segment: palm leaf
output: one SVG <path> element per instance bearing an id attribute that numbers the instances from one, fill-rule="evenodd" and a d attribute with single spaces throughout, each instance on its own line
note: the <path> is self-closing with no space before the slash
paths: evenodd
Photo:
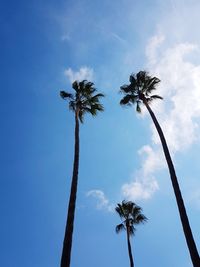
<path id="1" fill-rule="evenodd" d="M 115 229 L 116 231 L 116 233 L 118 233 L 126 229 L 125 228 L 125 227 L 123 223 L 122 223 L 118 225 L 117 225 Z"/>
<path id="2" fill-rule="evenodd" d="M 122 223 L 116 226 L 116 231 L 117 233 L 121 231 L 122 230 L 127 229 L 129 234 L 130 235 L 134 235 L 134 234 L 136 230 L 135 225 L 146 222 L 147 220 L 147 219 L 142 213 L 142 209 L 133 202 L 131 201 L 127 201 L 123 200 L 121 204 L 118 203 L 115 209 L 121 219 L 125 219 Z"/>
<path id="3" fill-rule="evenodd" d="M 120 87 L 120 92 L 125 93 L 132 93 L 133 89 L 131 85 L 124 85 Z"/>
<path id="4" fill-rule="evenodd" d="M 141 213 L 137 215 L 134 220 L 134 224 L 136 224 L 145 223 L 147 220 L 146 216 L 145 216 Z"/>
<path id="5" fill-rule="evenodd" d="M 129 228 L 129 233 L 131 236 L 135 234 L 136 228 L 132 225 L 130 225 Z"/>
<path id="6" fill-rule="evenodd" d="M 78 81 L 74 81 L 72 84 L 72 88 L 77 92 L 79 91 L 79 85 Z"/>
<path id="7" fill-rule="evenodd" d="M 136 111 L 139 113 L 141 113 L 141 109 L 140 104 L 142 102 L 138 101 L 137 100 L 136 107 Z"/>
<path id="8" fill-rule="evenodd" d="M 99 98 L 104 97 L 104 94 L 100 93 L 93 95 L 97 90 L 94 88 L 94 84 L 92 82 L 88 82 L 87 80 L 80 81 L 82 82 L 74 81 L 72 84 L 72 88 L 76 91 L 75 96 L 71 94 L 61 90 L 60 94 L 63 99 L 70 98 L 69 105 L 70 110 L 76 112 L 78 108 L 79 110 L 79 119 L 82 124 L 83 122 L 83 118 L 85 114 L 85 113 L 89 113 L 94 116 L 97 115 L 98 110 L 99 111 L 103 111 L 104 110 L 103 106 L 100 102 Z"/>
<path id="9" fill-rule="evenodd" d="M 73 96 L 73 95 L 69 93 L 64 91 L 60 91 L 60 94 L 61 98 L 66 99 L 67 98 L 71 98 L 72 100 Z"/>
<path id="10" fill-rule="evenodd" d="M 163 97 L 162 97 L 158 95 L 151 95 L 150 98 L 155 99 L 159 99 L 163 100 Z"/>
<path id="11" fill-rule="evenodd" d="M 130 100 L 131 102 L 132 95 L 129 94 L 125 95 L 122 99 L 121 98 L 120 105 L 131 105 Z"/>

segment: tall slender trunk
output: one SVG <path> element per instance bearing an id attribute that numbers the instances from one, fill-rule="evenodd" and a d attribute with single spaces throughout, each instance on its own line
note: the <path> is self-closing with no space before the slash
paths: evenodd
<path id="1" fill-rule="evenodd" d="M 200 260 L 198 252 L 193 236 L 189 222 L 184 203 L 180 189 L 175 171 L 171 157 L 169 151 L 164 135 L 160 126 L 153 112 L 147 102 L 146 99 L 142 99 L 146 107 L 149 112 L 152 119 L 154 123 L 160 138 L 163 148 L 164 153 L 168 166 L 172 184 L 176 199 L 178 207 L 180 217 L 185 237 L 189 251 L 193 265 L 195 267 L 200 267 Z"/>
<path id="2" fill-rule="evenodd" d="M 79 157 L 79 128 L 78 109 L 75 114 L 75 139 L 74 158 L 73 173 L 72 177 L 71 188 L 70 197 L 68 207 L 67 224 L 66 222 L 65 234 L 63 243 L 63 247 L 61 261 L 60 267 L 69 267 L 70 265 L 71 254 L 72 242 L 73 231 L 76 201 L 76 197 L 78 180 Z"/>
<path id="3" fill-rule="evenodd" d="M 128 250 L 130 262 L 130 267 L 134 267 L 134 265 L 132 253 L 130 239 L 129 229 L 129 225 L 126 225 L 127 238 Z"/>

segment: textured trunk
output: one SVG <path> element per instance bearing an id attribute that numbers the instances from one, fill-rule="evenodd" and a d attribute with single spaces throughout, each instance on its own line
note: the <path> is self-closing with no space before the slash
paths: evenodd
<path id="1" fill-rule="evenodd" d="M 77 185 L 78 181 L 78 177 L 79 157 L 79 128 L 78 111 L 76 111 L 75 116 L 75 144 L 74 159 L 73 172 L 71 185 L 70 200 L 69 198 L 68 211 L 67 220 L 64 239 L 63 243 L 63 247 L 61 261 L 60 267 L 69 267 L 70 265 L 71 252 L 72 244 L 72 239 L 74 223 L 75 210 L 76 202 Z"/>
<path id="2" fill-rule="evenodd" d="M 180 189 L 173 164 L 169 151 L 164 135 L 160 126 L 155 116 L 150 107 L 145 99 L 142 99 L 145 105 L 149 112 L 154 123 L 160 138 L 163 148 L 164 153 L 168 166 L 172 184 L 174 191 L 178 207 L 180 217 L 185 237 L 189 251 L 193 265 L 195 267 L 200 267 L 200 260 L 199 256 L 193 236 L 189 222 L 184 203 Z"/>
<path id="3" fill-rule="evenodd" d="M 128 224 L 126 227 L 127 237 L 128 250 L 130 262 L 130 267 L 134 267 L 134 265 L 132 253 L 130 241 L 129 228 Z"/>

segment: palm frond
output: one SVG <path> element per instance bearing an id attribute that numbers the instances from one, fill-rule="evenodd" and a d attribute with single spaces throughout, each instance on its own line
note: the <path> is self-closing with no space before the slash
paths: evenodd
<path id="1" fill-rule="evenodd" d="M 124 209 L 123 211 L 122 205 L 118 203 L 116 208 L 115 209 L 115 210 L 118 214 L 120 217 L 121 218 L 125 218 Z"/>
<path id="2" fill-rule="evenodd" d="M 137 224 L 144 223 L 148 220 L 146 216 L 143 214 L 142 213 L 138 214 L 138 215 L 135 219 L 135 223 Z"/>
<path id="3" fill-rule="evenodd" d="M 83 80 L 79 82 L 79 88 L 80 92 L 81 92 L 85 91 L 86 87 L 87 80 Z"/>
<path id="4" fill-rule="evenodd" d="M 76 109 L 76 104 L 74 100 L 71 100 L 69 103 L 69 109 L 73 111 L 77 110 Z"/>
<path id="5" fill-rule="evenodd" d="M 134 74 L 131 74 L 129 78 L 129 80 L 132 86 L 136 86 L 137 82 L 137 81 Z"/>
<path id="6" fill-rule="evenodd" d="M 125 227 L 123 223 L 122 223 L 118 225 L 117 225 L 115 229 L 116 231 L 116 233 L 118 233 L 126 229 L 125 228 Z"/>
<path id="7" fill-rule="evenodd" d="M 131 105 L 130 101 L 131 103 L 132 95 L 128 94 L 126 95 L 121 99 L 120 104 L 121 105 L 126 105 L 130 106 Z"/>
<path id="8" fill-rule="evenodd" d="M 81 123 L 84 123 L 84 118 L 85 110 L 80 110 L 79 113 L 79 119 Z"/>
<path id="9" fill-rule="evenodd" d="M 141 113 L 141 106 L 140 108 L 141 101 L 138 100 L 136 104 L 136 111 L 139 113 Z"/>
<path id="10" fill-rule="evenodd" d="M 77 92 L 79 91 L 79 85 L 78 81 L 74 81 L 72 84 L 72 88 Z"/>
<path id="11" fill-rule="evenodd" d="M 79 110 L 79 119 L 83 124 L 83 118 L 85 114 L 85 113 L 89 113 L 94 116 L 97 115 L 98 110 L 99 111 L 103 111 L 104 110 L 103 106 L 100 102 L 100 98 L 105 96 L 101 93 L 93 94 L 97 91 L 94 87 L 94 84 L 91 82 L 86 81 L 88 80 L 82 80 L 81 82 L 75 81 L 72 84 L 72 88 L 76 91 L 75 95 L 62 91 L 60 92 L 60 96 L 64 99 L 68 98 L 70 99 L 69 104 L 69 109 L 75 112 L 78 108 Z"/>
<path id="12" fill-rule="evenodd" d="M 100 93 L 99 93 L 95 95 L 90 98 L 90 101 L 94 103 L 97 102 L 99 102 L 99 98 L 104 97 L 104 94 Z"/>
<path id="13" fill-rule="evenodd" d="M 73 97 L 73 95 L 69 93 L 64 91 L 60 91 L 60 94 L 61 98 L 65 99 L 70 98 L 72 99 Z"/>
<path id="14" fill-rule="evenodd" d="M 132 93 L 132 89 L 133 90 L 131 86 L 132 85 L 124 85 L 120 87 L 120 92 L 123 93 Z"/>
<path id="15" fill-rule="evenodd" d="M 127 201 L 123 200 L 121 204 L 118 203 L 115 209 L 121 219 L 125 219 L 121 224 L 117 226 L 118 228 L 122 227 L 121 225 L 126 228 L 130 235 L 134 235 L 134 234 L 136 230 L 135 225 L 146 222 L 147 220 L 147 219 L 143 213 L 142 215 L 142 209 L 133 202 L 131 201 Z M 120 229 L 119 230 L 120 232 Z"/>
<path id="16" fill-rule="evenodd" d="M 163 100 L 163 97 L 162 97 L 158 95 L 151 95 L 150 98 L 155 99 L 159 99 Z"/>
<path id="17" fill-rule="evenodd" d="M 145 85 L 147 76 L 147 72 L 145 71 L 141 71 L 136 74 L 137 84 L 139 87 L 143 87 Z"/>
<path id="18" fill-rule="evenodd" d="M 129 233 L 131 236 L 135 234 L 136 228 L 132 225 L 130 225 L 129 228 Z"/>
<path id="19" fill-rule="evenodd" d="M 150 94 L 153 90 L 156 90 L 156 87 L 159 82 L 160 84 L 160 79 L 156 78 L 158 77 L 153 77 L 153 78 L 150 76 L 148 76 L 147 79 L 145 91 L 146 91 L 146 94 Z"/>

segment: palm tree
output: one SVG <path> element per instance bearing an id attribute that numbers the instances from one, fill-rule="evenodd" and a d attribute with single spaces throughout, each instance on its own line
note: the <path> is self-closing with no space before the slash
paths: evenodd
<path id="1" fill-rule="evenodd" d="M 123 200 L 121 204 L 118 203 L 116 208 L 115 209 L 118 214 L 123 221 L 122 223 L 116 226 L 116 233 L 118 233 L 125 229 L 127 237 L 128 250 L 130 262 L 130 267 L 134 267 L 134 263 L 132 253 L 130 239 L 131 236 L 134 235 L 136 230 L 135 225 L 146 222 L 148 220 L 147 219 L 142 213 L 142 209 L 134 203 L 130 201 L 127 201 Z"/>
<path id="2" fill-rule="evenodd" d="M 130 77 L 130 84 L 121 86 L 120 90 L 125 96 L 121 99 L 120 104 L 123 105 L 127 105 L 136 104 L 136 109 L 140 114 L 141 110 L 140 105 L 143 103 L 149 112 L 154 124 L 156 128 L 161 141 L 164 153 L 168 166 L 172 184 L 176 199 L 178 207 L 180 217 L 184 233 L 192 262 L 194 267 L 200 267 L 200 260 L 199 256 L 193 236 L 189 222 L 184 203 L 178 182 L 174 167 L 169 151 L 163 132 L 149 104 L 155 99 L 162 99 L 162 97 L 158 95 L 152 95 L 151 93 L 155 90 L 157 85 L 161 82 L 157 77 L 152 77 L 148 75 L 148 73 L 144 71 L 140 71 L 140 72 L 136 74 L 132 74 Z"/>
<path id="3" fill-rule="evenodd" d="M 69 267 L 70 263 L 72 243 L 72 239 L 74 224 L 75 209 L 76 203 L 77 185 L 78 181 L 79 159 L 79 121 L 83 124 L 83 118 L 86 113 L 89 113 L 94 116 L 97 115 L 97 111 L 103 111 L 103 105 L 99 102 L 99 98 L 103 97 L 104 95 L 100 93 L 96 94 L 96 90 L 93 83 L 85 80 L 80 82 L 76 81 L 72 84 L 72 87 L 76 92 L 73 94 L 63 91 L 60 92 L 60 96 L 64 99 L 69 99 L 69 108 L 74 112 L 75 116 L 75 138 L 74 159 L 73 170 L 70 195 L 68 207 L 67 223 L 66 224 L 61 261 L 61 267 Z"/>

